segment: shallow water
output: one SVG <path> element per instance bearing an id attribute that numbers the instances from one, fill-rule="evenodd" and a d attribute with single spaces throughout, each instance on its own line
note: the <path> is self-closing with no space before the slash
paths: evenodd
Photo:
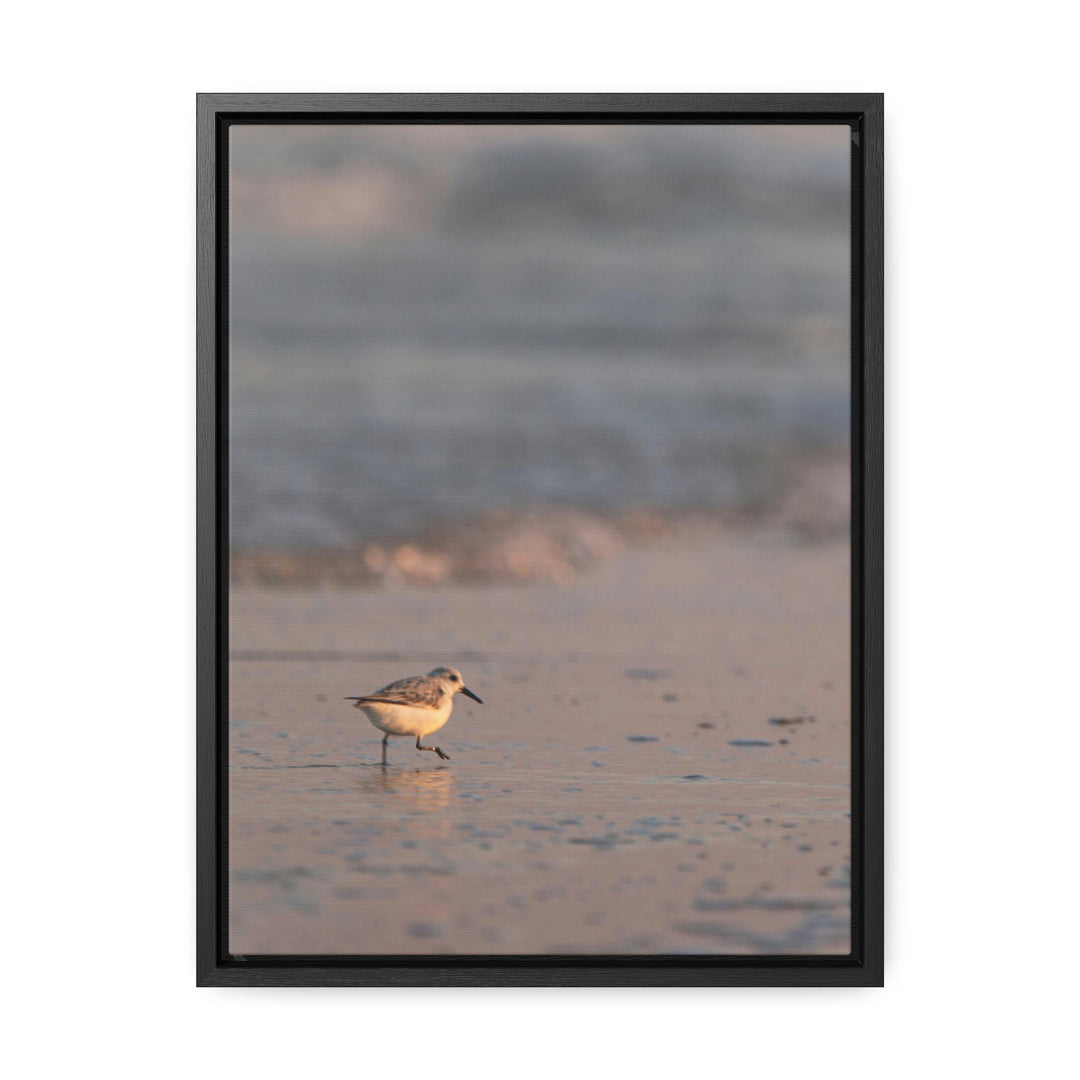
<path id="1" fill-rule="evenodd" d="M 388 767 L 377 765 L 379 741 L 367 738 L 347 755 L 355 760 L 303 768 L 311 747 L 273 753 L 251 732 L 241 746 L 264 745 L 256 766 L 234 765 L 230 775 L 234 841 L 244 850 L 244 867 L 234 870 L 232 882 L 232 948 L 238 952 L 318 951 L 337 952 L 847 952 L 849 876 L 846 854 L 849 823 L 846 763 L 820 764 L 812 781 L 794 751 L 760 777 L 765 761 L 745 762 L 688 743 L 585 751 L 554 742 L 532 746 L 454 741 L 450 764 L 429 764 L 405 741 L 393 746 Z"/>

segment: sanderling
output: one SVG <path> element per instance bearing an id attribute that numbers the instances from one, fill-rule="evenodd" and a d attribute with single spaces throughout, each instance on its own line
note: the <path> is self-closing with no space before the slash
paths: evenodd
<path id="1" fill-rule="evenodd" d="M 409 677 L 393 682 L 371 695 L 346 698 L 365 714 L 375 727 L 385 733 L 382 742 L 382 763 L 386 765 L 387 743 L 389 736 L 416 736 L 416 749 L 435 752 L 442 760 L 449 760 L 449 756 L 441 748 L 421 745 L 421 738 L 438 730 L 446 724 L 452 711 L 454 694 L 461 692 L 481 704 L 481 699 L 464 685 L 461 674 L 455 669 L 447 667 L 437 667 L 424 676 Z"/>

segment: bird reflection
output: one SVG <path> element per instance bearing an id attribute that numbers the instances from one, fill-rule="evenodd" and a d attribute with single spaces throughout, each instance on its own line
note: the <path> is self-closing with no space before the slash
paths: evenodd
<path id="1" fill-rule="evenodd" d="M 450 769 L 422 770 L 401 770 L 390 768 L 382 768 L 360 781 L 359 791 L 373 797 L 373 808 L 390 824 L 407 825 L 408 833 L 418 839 L 439 838 L 449 835 L 450 823 L 445 812 L 453 792 L 454 780 Z"/>

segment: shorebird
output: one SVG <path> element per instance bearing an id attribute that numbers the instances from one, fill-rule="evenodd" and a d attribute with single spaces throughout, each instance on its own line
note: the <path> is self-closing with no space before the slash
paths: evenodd
<path id="1" fill-rule="evenodd" d="M 435 752 L 442 760 L 449 760 L 449 755 L 437 746 L 423 746 L 420 738 L 438 730 L 446 724 L 452 711 L 454 695 L 459 692 L 482 704 L 482 700 L 464 685 L 461 674 L 455 668 L 437 667 L 424 676 L 407 677 L 389 684 L 371 695 L 344 698 L 353 702 L 384 735 L 382 742 L 382 764 L 386 765 L 387 743 L 390 736 L 415 736 L 417 750 Z"/>

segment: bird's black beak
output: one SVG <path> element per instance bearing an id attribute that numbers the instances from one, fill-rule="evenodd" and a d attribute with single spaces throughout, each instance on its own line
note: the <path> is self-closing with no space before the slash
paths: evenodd
<path id="1" fill-rule="evenodd" d="M 482 698 L 480 698 L 468 688 L 463 686 L 461 692 L 478 703 L 483 704 Z"/>

